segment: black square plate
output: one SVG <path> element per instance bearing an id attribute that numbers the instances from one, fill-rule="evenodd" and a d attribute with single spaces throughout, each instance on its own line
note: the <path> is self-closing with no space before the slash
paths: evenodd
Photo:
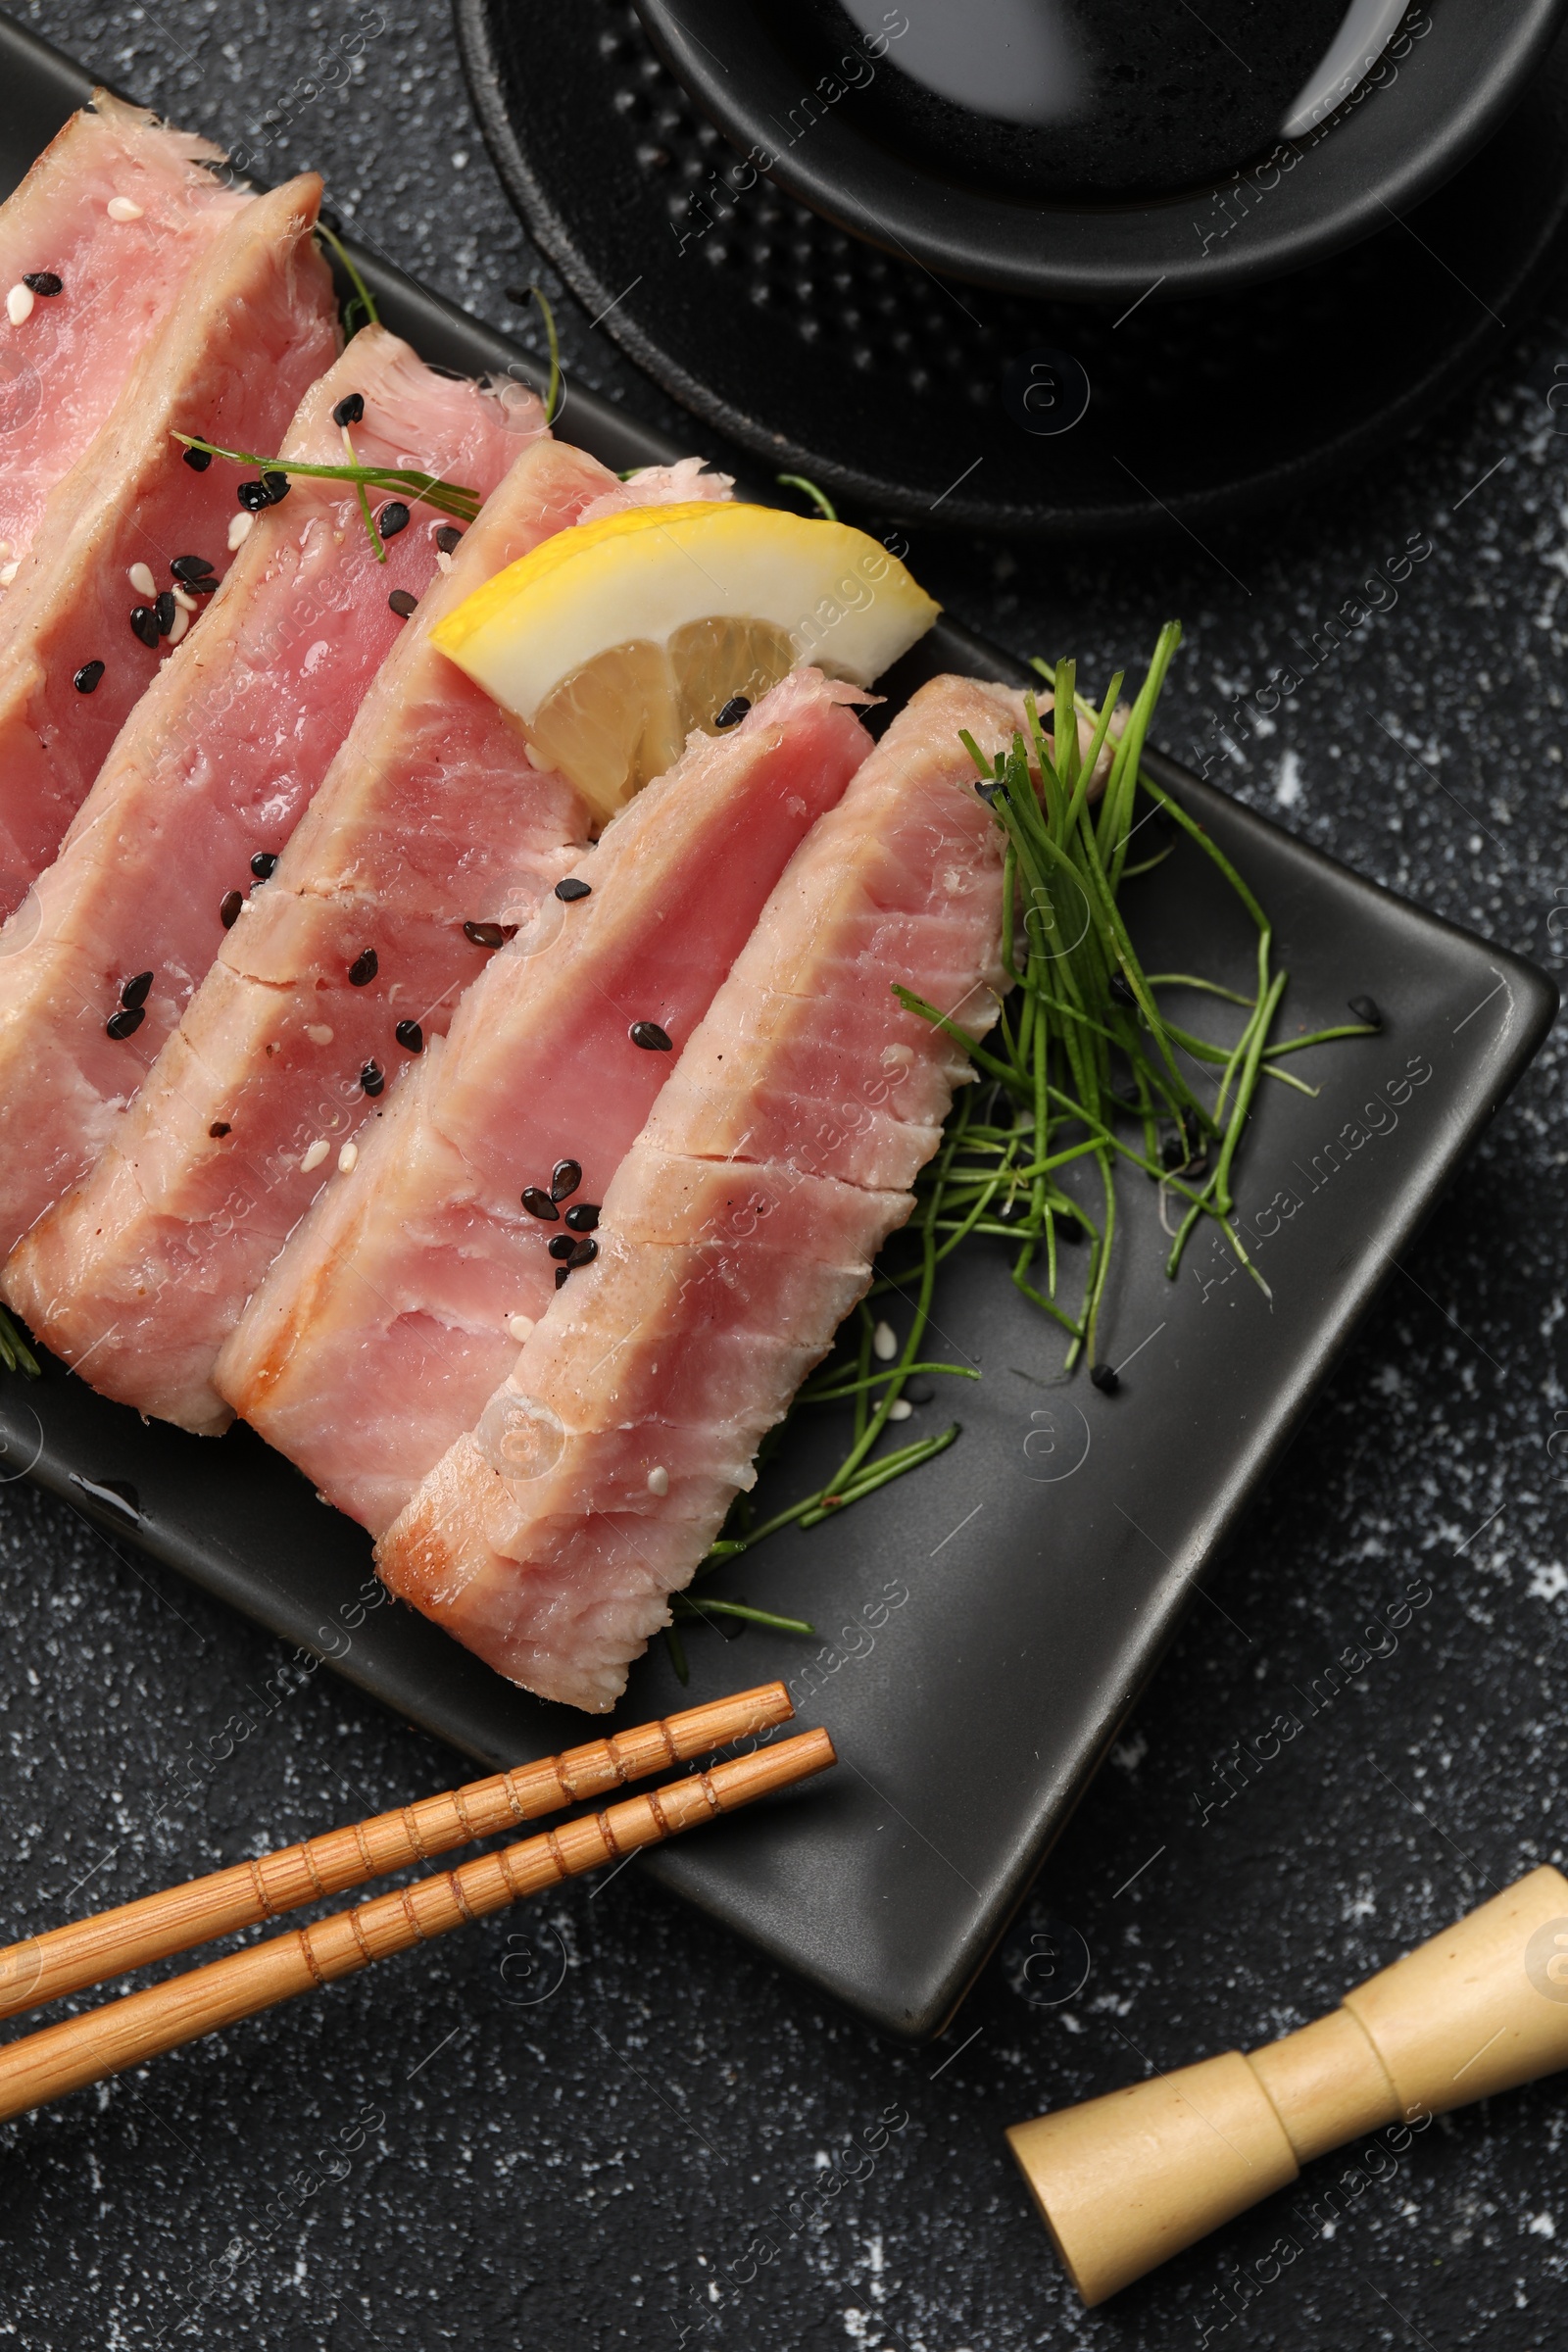
<path id="1" fill-rule="evenodd" d="M 962 1438 L 942 1457 L 808 1536 L 779 1536 L 713 1589 L 811 1620 L 812 1642 L 749 1630 L 739 1649 L 703 1628 L 689 1642 L 693 1698 L 783 1675 L 805 1718 L 829 1725 L 844 1766 L 821 1787 L 652 1857 L 643 1867 L 889 2033 L 921 2038 L 941 2030 L 998 1937 L 1227 1538 L 1281 1454 L 1380 1285 L 1547 1031 L 1557 992 L 1539 970 L 1366 883 L 1165 760 L 1151 764 L 1242 870 L 1274 919 L 1289 1024 L 1310 1030 L 1344 1017 L 1347 997 L 1369 993 L 1386 1012 L 1384 1035 L 1310 1051 L 1294 1065 L 1321 1094 L 1267 1087 L 1243 1152 L 1240 1218 L 1272 1300 L 1247 1279 L 1213 1231 L 1200 1232 L 1177 1283 L 1165 1280 L 1156 1187 L 1135 1173 L 1119 1181 L 1124 1222 L 1102 1351 L 1124 1375 L 1115 1397 L 1059 1377 L 1060 1338 L 981 1244 L 952 1260 L 934 1309 L 944 1346 L 982 1366 L 980 1383 L 949 1383 L 904 1435 L 961 1419 Z M 518 1692 L 413 1612 L 378 1602 L 368 1539 L 244 1428 L 215 1443 L 138 1420 L 49 1361 L 41 1383 L 0 1383 L 2 1475 L 30 1476 L 473 1759 L 498 1767 L 584 1738 L 585 1718 Z M 1128 900 L 1141 948 L 1161 969 L 1193 968 L 1250 986 L 1250 934 L 1206 861 L 1185 842 Z M 8 189 L 90 85 L 77 68 L 1 18 L 0 173 Z M 433 361 L 471 371 L 530 368 L 507 341 L 359 253 L 386 321 Z M 573 391 L 564 429 L 613 467 L 668 459 L 671 448 L 607 406 Z M 1010 658 L 944 623 L 889 683 L 904 690 L 942 666 L 1018 678 Z M 634 1670 L 619 1720 L 639 1721 L 683 1701 L 662 1645 Z M 792 1442 L 769 1479 L 798 1493 L 827 1474 L 835 1439 L 827 1429 Z"/>

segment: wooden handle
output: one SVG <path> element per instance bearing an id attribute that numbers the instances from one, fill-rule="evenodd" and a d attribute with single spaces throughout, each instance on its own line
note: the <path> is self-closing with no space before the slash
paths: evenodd
<path id="1" fill-rule="evenodd" d="M 5 2018 L 472 1841 L 715 1749 L 791 1718 L 794 1708 L 783 1683 L 773 1683 L 502 1773 L 75 1922 L 0 1950 L 0 2018 Z"/>
<path id="2" fill-rule="evenodd" d="M 14 2117 L 461 1926 L 563 1881 L 690 1829 L 823 1770 L 837 1760 L 829 1734 L 818 1730 L 681 1780 L 318 1922 L 273 1938 L 24 2037 L 0 2050 L 0 2122 Z"/>
<path id="3" fill-rule="evenodd" d="M 1568 2066 L 1568 1879 L 1544 1866 L 1345 1996 L 1341 2009 L 1250 2055 L 1232 2051 L 1014 2128 L 1006 2135 L 1073 2284 L 1093 2306 L 1298 2177 L 1300 2166 L 1365 2132 L 1418 2121 Z"/>

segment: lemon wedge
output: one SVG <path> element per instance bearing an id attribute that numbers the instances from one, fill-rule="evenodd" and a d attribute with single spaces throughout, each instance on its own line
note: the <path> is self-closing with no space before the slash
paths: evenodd
<path id="1" fill-rule="evenodd" d="M 940 609 L 880 543 L 850 526 L 748 505 L 707 502 L 634 509 L 557 534 L 480 588 L 433 629 L 432 641 L 519 721 L 534 760 L 567 776 L 604 822 L 646 782 L 672 764 L 693 728 L 712 732 L 719 712 L 738 696 L 754 701 L 798 664 L 812 663 L 831 676 L 867 686 L 931 625 Z"/>

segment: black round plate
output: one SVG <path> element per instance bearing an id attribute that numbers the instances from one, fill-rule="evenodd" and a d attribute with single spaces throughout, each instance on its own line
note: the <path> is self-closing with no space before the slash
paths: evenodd
<path id="1" fill-rule="evenodd" d="M 639 0 L 639 14 L 676 77 L 742 154 L 766 158 L 780 187 L 848 231 L 943 274 L 1038 299 L 1107 302 L 1120 312 L 1158 278 L 1166 298 L 1236 291 L 1334 255 L 1434 193 L 1496 130 L 1528 85 L 1565 14 L 1562 0 L 1435 0 L 1407 12 L 1390 49 L 1338 109 L 1294 142 L 1268 138 L 1262 97 L 1270 40 L 1313 60 L 1316 43 L 1300 0 L 1265 27 L 1251 0 L 1232 1 L 1230 29 L 1257 55 L 1256 74 L 1215 26 L 1213 1 L 1199 15 L 1186 0 L 1153 11 L 1142 0 L 1068 12 L 1081 25 L 1098 19 L 1097 73 L 1142 40 L 1131 77 L 1113 82 L 1090 118 L 1110 151 L 1137 145 L 1152 170 L 1168 165 L 1185 141 L 1166 146 L 1161 121 L 1180 120 L 1195 162 L 1240 114 L 1262 133 L 1252 154 L 1232 149 L 1239 171 L 1221 169 L 1222 148 L 1209 148 L 1202 172 L 1112 200 L 965 184 L 1002 151 L 1018 172 L 1028 133 L 927 100 L 899 75 L 897 34 L 856 43 L 850 19 L 838 10 L 848 41 L 821 45 L 828 72 L 808 81 L 813 21 L 797 0 Z M 1033 130 L 1043 158 L 1088 160 L 1067 124 Z M 956 21 L 962 48 L 984 46 L 979 15 Z M 1224 237 L 1227 215 L 1213 198 L 1223 182 L 1241 219 Z M 1152 18 L 1178 17 L 1182 33 L 1169 49 Z"/>
<path id="2" fill-rule="evenodd" d="M 662 66 L 626 0 L 455 0 L 460 41 L 478 115 L 502 178 L 533 236 L 595 319 L 674 398 L 776 470 L 801 471 L 837 495 L 906 520 L 1066 537 L 1140 528 L 1167 514 L 1191 526 L 1292 497 L 1363 460 L 1446 399 L 1521 322 L 1568 222 L 1568 40 L 1560 41 L 1501 134 L 1425 204 L 1343 256 L 1245 292 L 1167 303 L 1146 297 L 1122 314 L 956 286 L 851 238 L 748 172 Z"/>

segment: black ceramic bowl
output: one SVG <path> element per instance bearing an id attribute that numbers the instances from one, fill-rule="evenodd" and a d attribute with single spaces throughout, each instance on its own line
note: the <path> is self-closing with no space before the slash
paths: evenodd
<path id="1" fill-rule="evenodd" d="M 1568 10 L 1568 0 L 1434 0 L 1408 10 L 1378 62 L 1338 107 L 1289 142 L 1268 128 L 1291 111 L 1267 112 L 1259 77 L 1225 40 L 1215 7 L 1191 17 L 1191 43 L 1166 71 L 1141 76 L 1136 40 L 1104 51 L 1125 86 L 1119 139 L 1078 138 L 1075 190 L 1052 170 L 1053 151 L 1072 143 L 1039 121 L 1002 123 L 950 100 L 929 69 L 918 87 L 898 64 L 898 24 L 948 37 L 956 67 L 970 29 L 979 62 L 985 22 L 1050 20 L 1052 12 L 1007 1 L 910 0 L 883 12 L 837 0 L 636 0 L 640 15 L 676 76 L 741 153 L 731 175 L 762 172 L 840 228 L 944 275 L 1036 297 L 1112 303 L 1234 290 L 1314 263 L 1367 236 L 1431 193 L 1469 158 L 1520 96 Z M 1272 37 L 1312 55 L 1323 25 L 1291 3 Z M 1138 183 L 1185 166 L 1205 172 L 1173 195 Z"/>

